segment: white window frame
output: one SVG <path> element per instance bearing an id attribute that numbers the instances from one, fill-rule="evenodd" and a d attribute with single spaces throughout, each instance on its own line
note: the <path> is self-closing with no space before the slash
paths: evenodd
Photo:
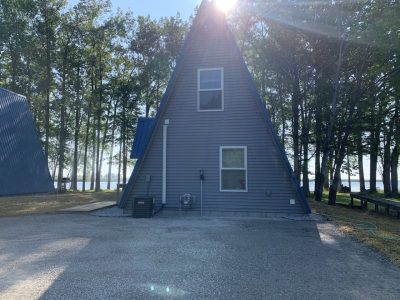
<path id="1" fill-rule="evenodd" d="M 220 172 L 220 192 L 237 192 L 241 193 L 244 192 L 248 192 L 248 178 L 247 157 L 247 146 L 220 146 Z M 244 170 L 245 172 L 246 189 L 244 190 L 233 190 L 223 189 L 222 186 L 222 171 L 225 170 Z M 244 149 L 244 168 L 223 168 L 222 163 L 222 157 L 223 149 Z"/>
<path id="2" fill-rule="evenodd" d="M 197 112 L 201 112 L 224 111 L 224 68 L 220 67 L 221 68 L 202 68 L 198 69 L 197 76 Z M 217 70 L 221 71 L 221 88 L 219 89 L 201 89 L 200 86 L 200 73 L 203 71 L 214 71 Z M 221 109 L 200 109 L 200 92 L 204 92 L 202 91 L 221 91 Z"/>

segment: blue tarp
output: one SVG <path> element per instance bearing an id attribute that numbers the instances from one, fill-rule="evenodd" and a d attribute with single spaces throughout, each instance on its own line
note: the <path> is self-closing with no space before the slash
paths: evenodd
<path id="1" fill-rule="evenodd" d="M 26 194 L 43 193 L 54 192 L 53 182 L 49 172 L 47 161 L 42 150 L 37 130 L 31 113 L 29 109 L 28 103 L 25 97 L 0 88 L 0 196 Z"/>
<path id="2" fill-rule="evenodd" d="M 155 118 L 139 118 L 138 121 L 136 132 L 132 146 L 131 157 L 137 159 L 142 157 L 143 156 L 150 138 L 150 137 L 154 123 Z"/>

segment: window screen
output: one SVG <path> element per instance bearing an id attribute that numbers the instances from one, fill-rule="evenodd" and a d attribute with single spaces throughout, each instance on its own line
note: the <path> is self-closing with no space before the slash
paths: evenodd
<path id="1" fill-rule="evenodd" d="M 220 173 L 221 179 L 220 181 L 221 185 L 220 187 L 221 191 L 247 191 L 247 149 L 245 146 L 235 147 L 230 147 L 222 146 L 220 149 Z"/>
<path id="2" fill-rule="evenodd" d="M 198 73 L 198 111 L 217 110 L 223 110 L 223 68 L 217 69 L 200 69 Z"/>

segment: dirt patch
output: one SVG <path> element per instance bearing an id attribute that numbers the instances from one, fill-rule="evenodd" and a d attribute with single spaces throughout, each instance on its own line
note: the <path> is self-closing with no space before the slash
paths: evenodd
<path id="1" fill-rule="evenodd" d="M 363 210 L 359 208 L 351 208 L 343 205 L 347 196 L 350 203 L 350 199 L 348 195 L 340 195 L 340 205 L 332 206 L 327 205 L 326 201 L 320 202 L 310 199 L 309 203 L 313 211 L 323 215 L 337 224 L 342 232 L 349 234 L 364 243 L 385 254 L 391 261 L 400 266 L 400 219 L 394 216 L 386 216 L 383 211 L 378 213 L 374 212 L 372 206 L 368 209 Z"/>
<path id="2" fill-rule="evenodd" d="M 63 209 L 96 202 L 107 201 L 117 201 L 117 192 L 100 192 L 98 193 L 74 193 L 58 194 L 36 195 L 9 197 L 0 197 L 0 217 L 20 216 L 23 215 L 40 214 L 53 213 Z"/>

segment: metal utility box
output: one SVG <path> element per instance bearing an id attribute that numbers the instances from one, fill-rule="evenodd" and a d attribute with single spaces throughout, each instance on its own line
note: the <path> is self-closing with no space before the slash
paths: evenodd
<path id="1" fill-rule="evenodd" d="M 135 218 L 151 218 L 153 214 L 153 205 L 154 199 L 151 197 L 136 197 L 135 196 L 134 201 L 132 216 Z"/>

